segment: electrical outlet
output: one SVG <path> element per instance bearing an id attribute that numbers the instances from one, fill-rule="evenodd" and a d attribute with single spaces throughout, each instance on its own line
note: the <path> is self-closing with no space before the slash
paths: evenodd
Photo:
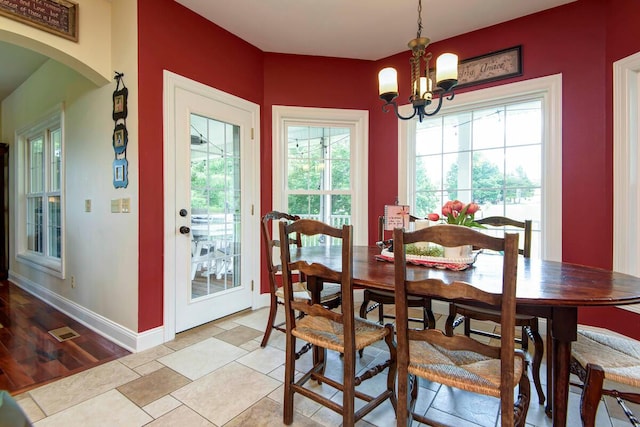
<path id="1" fill-rule="evenodd" d="M 75 276 L 72 275 L 70 278 L 71 286 L 73 288 L 77 287 L 76 286 L 76 281 Z"/>

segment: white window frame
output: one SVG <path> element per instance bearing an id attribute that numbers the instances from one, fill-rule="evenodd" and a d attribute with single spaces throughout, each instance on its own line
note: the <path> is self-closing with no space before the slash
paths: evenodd
<path id="1" fill-rule="evenodd" d="M 17 149 L 16 176 L 15 192 L 16 196 L 15 214 L 16 234 L 16 243 L 15 260 L 18 262 L 64 280 L 65 238 L 65 149 L 64 112 L 61 104 L 37 121 L 17 131 L 15 140 Z M 27 145 L 29 140 L 39 135 L 47 134 L 48 130 L 60 128 L 61 139 L 60 190 L 56 193 L 60 198 L 61 253 L 60 259 L 28 250 L 27 239 L 27 197 L 29 180 L 27 167 L 28 157 Z M 50 179 L 49 139 L 48 134 L 45 138 L 45 157 L 44 161 L 45 195 L 49 191 Z M 48 231 L 48 218 L 46 214 L 43 223 L 43 229 Z"/>
<path id="2" fill-rule="evenodd" d="M 339 109 L 281 106 L 272 106 L 272 132 L 273 198 L 273 210 L 284 210 L 286 206 L 285 194 L 286 174 L 286 157 L 287 152 L 286 125 L 301 124 L 307 125 L 311 123 L 318 126 L 349 126 L 354 128 L 351 156 L 352 210 L 352 224 L 354 224 L 354 245 L 367 245 L 368 239 L 368 111 Z"/>
<path id="3" fill-rule="evenodd" d="M 613 63 L 613 180 L 614 186 L 613 209 L 613 270 L 631 275 L 640 276 L 640 228 L 637 223 L 640 219 L 640 197 L 638 188 L 640 177 L 638 170 L 640 166 L 640 151 L 637 147 L 640 143 L 640 51 Z M 620 308 L 640 314 L 640 305 L 625 306 Z"/>
<path id="4" fill-rule="evenodd" d="M 444 103 L 439 114 L 475 109 L 487 102 L 515 100 L 528 96 L 535 95 L 542 98 L 543 106 L 543 131 L 542 192 L 544 199 L 541 215 L 541 255 L 543 259 L 562 262 L 562 87 L 562 74 L 550 76 L 497 86 L 456 95 L 453 101 Z M 413 185 L 415 150 L 416 119 L 412 120 L 398 120 L 398 193 L 400 197 L 400 203 L 406 204 L 413 191 Z M 399 108 L 401 114 L 406 116 L 412 114 L 412 107 L 409 103 Z"/>

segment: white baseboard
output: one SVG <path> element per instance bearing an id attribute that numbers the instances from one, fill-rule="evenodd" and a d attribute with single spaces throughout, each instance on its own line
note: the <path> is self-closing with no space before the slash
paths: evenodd
<path id="1" fill-rule="evenodd" d="M 633 305 L 616 306 L 621 309 L 622 309 L 638 314 L 640 314 L 640 304 L 635 304 Z"/>
<path id="2" fill-rule="evenodd" d="M 22 289 L 75 320 L 118 345 L 132 352 L 138 352 L 163 343 L 163 327 L 156 328 L 142 333 L 137 333 L 114 322 L 68 299 L 61 296 L 23 276 L 10 272 L 9 279 Z"/>

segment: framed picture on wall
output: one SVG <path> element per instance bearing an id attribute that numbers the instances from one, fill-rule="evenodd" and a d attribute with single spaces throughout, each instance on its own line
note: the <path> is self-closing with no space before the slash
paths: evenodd
<path id="1" fill-rule="evenodd" d="M 128 162 L 126 158 L 114 160 L 113 165 L 113 184 L 115 188 L 126 188 L 128 184 Z"/>
<path id="2" fill-rule="evenodd" d="M 116 121 L 122 119 L 126 119 L 128 111 L 127 110 L 127 105 L 128 89 L 125 87 L 122 88 L 113 92 L 113 120 Z"/>
<path id="3" fill-rule="evenodd" d="M 114 150 L 116 154 L 120 154 L 125 153 L 128 142 L 128 132 L 124 124 L 117 124 L 114 129 L 112 139 L 112 143 Z"/>

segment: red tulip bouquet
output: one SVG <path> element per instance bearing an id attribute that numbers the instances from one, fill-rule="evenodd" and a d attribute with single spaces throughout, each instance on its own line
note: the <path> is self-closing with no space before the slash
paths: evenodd
<path id="1" fill-rule="evenodd" d="M 480 209 L 478 203 L 472 203 L 464 204 L 458 200 L 454 200 L 452 201 L 447 201 L 442 208 L 442 217 L 436 213 L 432 213 L 427 216 L 430 221 L 435 221 L 442 220 L 449 224 L 459 225 L 468 227 L 485 228 L 484 226 L 474 221 L 474 214 Z"/>

